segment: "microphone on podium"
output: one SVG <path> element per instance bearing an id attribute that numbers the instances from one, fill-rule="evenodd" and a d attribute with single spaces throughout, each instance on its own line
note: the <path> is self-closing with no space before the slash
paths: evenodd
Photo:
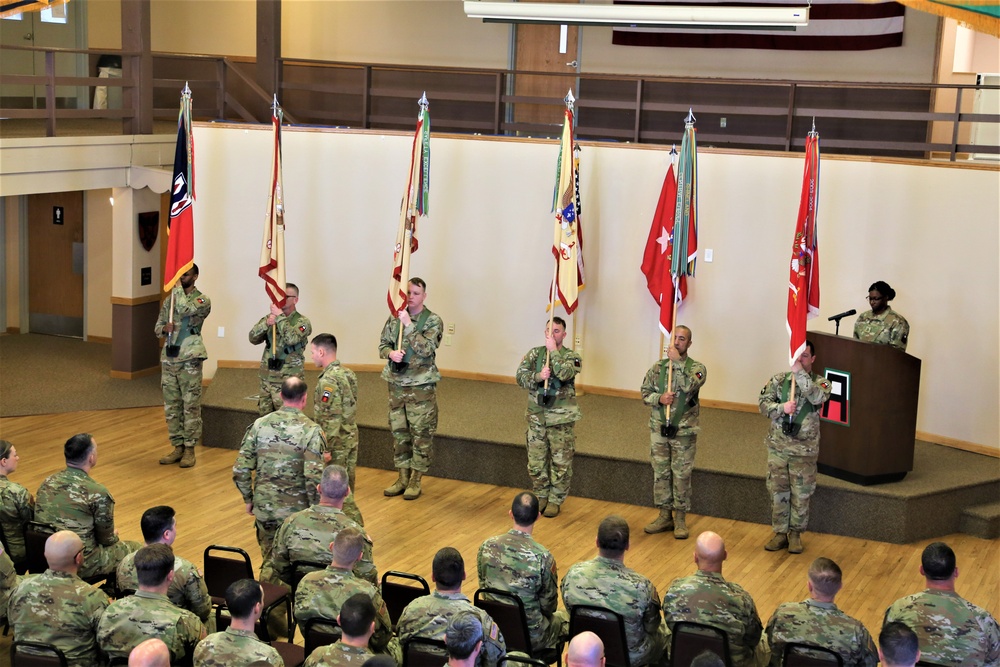
<path id="1" fill-rule="evenodd" d="M 851 309 L 828 318 L 828 321 L 832 321 L 839 322 L 839 320 L 845 317 L 855 315 L 857 311 L 855 309 Z"/>

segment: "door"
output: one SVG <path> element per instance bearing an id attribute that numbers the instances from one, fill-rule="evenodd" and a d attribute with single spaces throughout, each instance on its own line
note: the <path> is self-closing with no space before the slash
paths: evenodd
<path id="1" fill-rule="evenodd" d="M 84 329 L 84 259 L 83 192 L 66 192 L 62 193 L 31 195 L 27 197 L 28 207 L 28 331 L 33 332 L 82 338 Z"/>
<path id="2" fill-rule="evenodd" d="M 561 74 L 568 76 L 515 75 L 514 94 L 519 96 L 540 97 L 562 100 L 570 89 L 577 95 L 577 85 L 579 41 L 579 27 L 573 26 L 515 24 L 514 55 L 514 70 L 519 71 L 546 72 Z M 515 105 L 511 116 L 514 122 L 551 126 L 551 129 L 541 128 L 518 132 L 534 136 L 558 137 L 561 131 L 564 106 L 560 104 L 535 104 L 521 103 Z M 561 34 L 563 28 L 566 33 L 563 53 Z M 555 0 L 574 4 L 577 0 Z"/>
<path id="3" fill-rule="evenodd" d="M 0 43 L 5 45 L 62 48 L 86 48 L 85 3 L 71 2 L 40 11 L 26 12 L 8 17 L 0 21 Z M 45 76 L 45 53 L 4 49 L 0 55 L 0 74 Z M 5 106 L 16 108 L 45 108 L 45 85 L 15 85 L 5 84 L 0 89 Z M 88 69 L 88 58 L 86 54 L 59 53 L 55 59 L 56 76 L 85 76 Z M 57 106 L 61 108 L 86 108 L 89 103 L 89 92 L 88 87 L 58 86 L 56 90 Z"/>

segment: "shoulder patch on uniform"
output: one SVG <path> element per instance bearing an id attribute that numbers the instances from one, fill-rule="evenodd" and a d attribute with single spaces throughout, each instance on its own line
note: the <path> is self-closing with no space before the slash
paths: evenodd
<path id="1" fill-rule="evenodd" d="M 578 369 L 581 365 L 581 360 L 579 357 L 575 357 L 574 360 L 574 366 Z"/>
<path id="2" fill-rule="evenodd" d="M 767 390 L 767 386 L 766 386 L 761 389 L 760 394 L 761 396 L 765 395 Z"/>
<path id="3" fill-rule="evenodd" d="M 902 334 L 901 341 L 902 343 L 906 344 L 908 340 L 908 334 L 904 334 L 903 336 Z"/>
<path id="4" fill-rule="evenodd" d="M 499 630 L 497 625 L 493 622 L 490 629 L 490 636 L 493 641 L 498 639 Z"/>
<path id="5" fill-rule="evenodd" d="M 202 304 L 206 303 L 204 299 L 199 297 L 199 298 L 196 299 L 197 303 Z"/>
<path id="6" fill-rule="evenodd" d="M 299 328 L 300 332 L 305 333 L 306 329 L 305 325 L 301 325 L 297 328 Z"/>
<path id="7" fill-rule="evenodd" d="M 331 391 L 327 388 L 326 387 L 322 393 L 321 400 L 321 402 L 325 403 L 329 402 L 331 395 Z"/>
<path id="8" fill-rule="evenodd" d="M 704 375 L 702 372 L 696 372 L 695 374 L 698 379 L 703 379 Z"/>

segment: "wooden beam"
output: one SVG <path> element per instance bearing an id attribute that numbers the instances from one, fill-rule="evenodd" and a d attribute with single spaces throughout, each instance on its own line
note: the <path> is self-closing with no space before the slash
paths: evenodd
<path id="1" fill-rule="evenodd" d="M 129 134 L 151 134 L 153 126 L 153 64 L 151 48 L 151 37 L 150 0 L 122 0 L 121 5 L 122 47 L 123 51 L 136 52 L 138 56 L 123 56 L 123 79 L 135 81 L 136 87 L 122 89 L 126 107 L 134 109 L 135 115 L 125 121 L 125 132 Z"/>
<path id="2" fill-rule="evenodd" d="M 270 94 L 278 94 L 276 89 L 278 60 L 281 56 L 281 0 L 257 0 L 256 6 L 257 10 L 256 15 L 257 34 L 256 43 L 256 79 L 259 86 Z"/>

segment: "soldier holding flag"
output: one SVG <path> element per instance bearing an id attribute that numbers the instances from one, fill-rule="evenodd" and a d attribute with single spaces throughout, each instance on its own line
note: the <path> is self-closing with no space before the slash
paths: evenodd
<path id="1" fill-rule="evenodd" d="M 249 333 L 249 341 L 254 345 L 266 343 L 260 366 L 260 392 L 258 396 L 258 415 L 263 416 L 282 407 L 280 392 L 282 381 L 291 376 L 304 380 L 304 353 L 312 331 L 310 320 L 295 309 L 299 299 L 299 289 L 294 283 L 285 283 L 285 304 L 280 308 L 272 303 L 269 314 L 258 321 Z"/>

